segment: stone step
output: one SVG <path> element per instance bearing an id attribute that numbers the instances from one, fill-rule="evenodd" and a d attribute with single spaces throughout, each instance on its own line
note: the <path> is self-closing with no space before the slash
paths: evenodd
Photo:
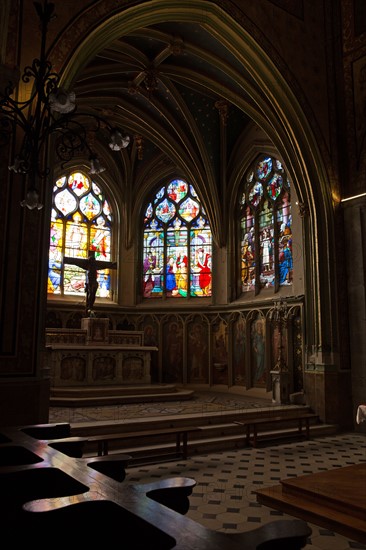
<path id="1" fill-rule="evenodd" d="M 220 427 L 218 433 L 205 433 L 205 436 L 192 434 L 188 442 L 188 456 L 232 450 L 247 448 L 243 434 L 233 433 L 222 434 L 222 427 Z M 134 464 L 151 463 L 157 464 L 166 460 L 163 456 L 172 457 L 168 460 L 178 460 L 174 454 L 175 448 L 175 442 L 169 441 L 164 442 L 164 440 L 155 445 L 149 445 L 143 444 L 130 446 L 126 445 L 122 447 L 117 443 L 110 446 L 110 454 L 121 452 L 127 453 L 133 457 L 130 463 L 131 468 Z M 285 429 L 283 430 L 275 430 L 262 433 L 260 442 L 258 442 L 258 447 L 291 441 L 302 440 L 296 429 Z M 310 427 L 310 439 L 335 434 L 339 431 L 338 426 L 329 424 L 317 424 Z M 95 450 L 91 451 L 86 445 L 86 451 L 84 456 L 95 456 Z"/>
<path id="2" fill-rule="evenodd" d="M 157 385 L 125 386 L 102 386 L 63 387 L 51 388 L 50 403 L 50 407 L 83 407 L 117 405 L 128 403 L 133 403 L 159 401 L 185 400 L 193 398 L 194 390 L 187 390 L 179 389 L 174 385 Z"/>

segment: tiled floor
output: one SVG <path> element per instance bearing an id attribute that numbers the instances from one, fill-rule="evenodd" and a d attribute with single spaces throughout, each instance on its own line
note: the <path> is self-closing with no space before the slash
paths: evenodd
<path id="1" fill-rule="evenodd" d="M 187 516 L 211 529 L 229 533 L 251 530 L 265 523 L 290 516 L 256 503 L 255 491 L 262 487 L 278 484 L 281 479 L 298 476 L 341 467 L 366 461 L 366 435 L 362 433 L 346 433 L 313 439 L 303 442 L 295 442 L 215 453 L 191 457 L 184 461 L 169 462 L 158 465 L 128 467 L 125 482 L 147 483 L 157 479 L 175 476 L 184 476 L 194 478 L 197 483 L 190 498 L 190 509 Z M 78 409 L 74 408 L 54 408 L 50 410 L 50 422 L 67 421 L 71 423 L 107 421 L 126 421 L 130 418 L 161 415 L 179 415 L 189 412 L 235 409 L 240 408 L 260 408 L 272 406 L 270 402 L 253 399 L 245 399 L 231 395 L 208 393 L 198 394 L 192 401 L 184 402 L 137 404 Z M 305 550 L 331 550 L 366 549 L 366 545 L 348 539 L 340 535 L 310 523 L 313 531 Z"/>
<path id="2" fill-rule="evenodd" d="M 324 437 L 300 443 L 296 442 L 254 449 L 246 449 L 196 456 L 183 461 L 161 464 L 128 468 L 126 482 L 147 483 L 160 478 L 175 476 L 184 476 L 194 478 L 197 483 L 190 498 L 190 509 L 187 516 L 211 529 L 229 533 L 251 530 L 263 524 L 280 518 L 284 519 L 290 516 L 258 504 L 254 492 L 259 488 L 276 484 L 282 479 L 345 466 L 366 461 L 366 436 L 362 434 L 348 433 L 340 435 Z M 333 550 L 366 549 L 366 545 L 346 538 L 329 530 L 310 524 L 313 531 L 305 550 Z"/>

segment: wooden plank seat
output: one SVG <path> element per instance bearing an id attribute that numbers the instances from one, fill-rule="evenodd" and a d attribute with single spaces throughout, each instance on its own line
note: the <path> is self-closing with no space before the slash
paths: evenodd
<path id="1" fill-rule="evenodd" d="M 89 438 L 83 437 L 79 437 L 75 436 L 71 437 L 59 439 L 52 439 L 47 441 L 49 446 L 71 457 L 78 458 L 82 458 L 83 456 L 85 445 Z"/>
<path id="2" fill-rule="evenodd" d="M 155 501 L 160 503 L 177 512 L 184 515 L 188 512 L 190 504 L 188 497 L 192 494 L 193 489 L 196 485 L 196 481 L 194 479 L 185 477 L 173 477 L 160 480 L 154 482 L 136 485 L 135 488 L 138 491 L 144 492 L 148 497 Z"/>
<path id="3" fill-rule="evenodd" d="M 234 541 L 242 542 L 242 548 L 256 548 L 256 550 L 299 550 L 305 547 L 308 542 L 308 538 L 312 535 L 312 530 L 308 524 L 304 521 L 299 519 L 285 519 L 283 520 L 277 520 L 264 525 L 253 530 L 240 533 L 227 534 L 227 537 Z"/>
<path id="4" fill-rule="evenodd" d="M 129 540 L 128 549 L 135 550 L 150 548 L 156 550 L 169 550 L 176 547 L 182 550 L 206 550 L 211 548 L 224 550 L 302 550 L 313 530 L 302 520 L 277 520 L 250 531 L 232 534 L 220 533 L 203 527 L 179 515 L 169 517 L 160 530 L 150 521 L 130 511 L 111 500 L 86 500 L 85 495 L 80 495 L 65 506 L 65 499 L 36 500 L 25 503 L 23 507 L 28 515 L 23 522 L 27 530 L 23 528 L 20 533 L 20 541 L 26 543 L 29 538 L 29 531 L 42 533 L 49 529 L 53 532 L 57 532 L 57 540 L 67 545 L 71 531 L 76 529 L 83 533 L 83 541 L 93 545 L 96 539 L 108 535 L 108 540 L 114 540 L 120 536 L 122 525 L 123 535 Z M 164 517 L 160 510 L 155 512 L 160 520 L 160 526 Z M 67 529 L 59 529 L 60 524 L 66 525 Z"/>
<path id="5" fill-rule="evenodd" d="M 0 467 L 2 534 L 4 539 L 16 535 L 18 544 L 29 545 L 29 536 L 41 536 L 48 530 L 56 534 L 57 542 L 67 545 L 70 541 L 70 533 L 75 529 L 83 535 L 83 541 L 93 545 L 98 538 L 105 541 L 106 533 L 109 541 L 118 540 L 122 533 L 128 540 L 128 550 L 139 550 L 143 548 L 191 550 L 240 550 L 273 550 L 277 539 L 281 540 L 281 550 L 289 550 L 283 543 L 283 531 L 273 528 L 271 533 L 265 525 L 251 532 L 239 533 L 237 540 L 228 534 L 207 528 L 184 515 L 188 505 L 187 500 L 196 482 L 187 478 L 176 478 L 172 480 L 158 480 L 150 484 L 136 485 L 136 481 L 117 484 L 111 480 L 101 480 L 101 475 L 88 466 L 89 458 L 69 458 L 49 446 L 47 441 L 40 443 L 17 428 L 5 428 L 0 430 L 9 438 L 14 446 L 21 446 L 39 456 L 42 461 L 36 464 L 24 464 Z M 291 545 L 291 550 L 296 550 L 302 546 Z"/>
<path id="6" fill-rule="evenodd" d="M 176 539 L 172 536 L 141 516 L 129 510 L 121 503 L 117 503 L 112 500 L 99 499 L 95 500 L 81 500 L 83 496 L 74 499 L 67 505 L 58 506 L 51 509 L 34 512 L 37 508 L 37 502 L 27 502 L 24 507 L 25 511 L 21 520 L 18 519 L 17 526 L 22 525 L 22 530 L 18 526 L 17 541 L 26 546 L 29 541 L 29 532 L 41 539 L 45 533 L 51 533 L 57 543 L 57 547 L 62 548 L 70 547 L 70 537 L 72 533 L 79 533 L 80 539 L 87 548 L 95 548 L 103 539 L 107 545 L 111 545 L 122 538 L 122 542 L 117 543 L 120 548 L 131 550 L 141 550 L 145 549 L 158 550 L 172 550 L 176 545 Z M 48 498 L 46 505 L 53 500 Z M 45 507 L 42 502 L 40 506 Z"/>
<path id="7" fill-rule="evenodd" d="M 177 426 L 175 427 L 128 432 L 124 432 L 104 434 L 94 435 L 88 436 L 88 443 L 96 443 L 98 450 L 98 456 L 108 455 L 109 451 L 109 446 L 110 442 L 131 440 L 141 438 L 147 439 L 151 437 L 158 438 L 167 435 L 174 435 L 176 439 L 175 452 L 175 457 L 186 459 L 188 455 L 188 434 L 201 431 L 200 427 L 186 426 Z"/>
<path id="8" fill-rule="evenodd" d="M 246 419 L 248 420 L 236 421 L 235 423 L 245 428 L 245 440 L 247 445 L 257 446 L 258 438 L 258 430 L 260 427 L 265 428 L 273 428 L 273 426 L 283 427 L 293 423 L 297 426 L 296 436 L 301 436 L 305 434 L 305 439 L 310 439 L 310 421 L 319 421 L 318 415 L 314 413 L 308 412 L 299 414 L 295 413 L 293 416 L 289 415 L 280 415 L 269 417 Z M 306 431 L 302 431 L 304 427 Z"/>
<path id="9" fill-rule="evenodd" d="M 27 434 L 36 439 L 58 439 L 72 436 L 71 435 L 71 427 L 69 423 L 65 422 L 63 423 L 55 423 L 39 424 L 24 426 L 21 429 L 22 432 Z"/>
<path id="10" fill-rule="evenodd" d="M 94 457 L 84 458 L 84 459 L 89 467 L 119 482 L 125 481 L 126 473 L 126 468 L 132 459 L 131 455 L 119 453 L 109 455 Z"/>

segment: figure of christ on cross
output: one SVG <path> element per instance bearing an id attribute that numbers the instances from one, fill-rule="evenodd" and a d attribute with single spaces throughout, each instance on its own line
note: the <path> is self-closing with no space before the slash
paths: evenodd
<path id="1" fill-rule="evenodd" d="M 75 265 L 85 270 L 85 281 L 86 303 L 86 314 L 90 316 L 95 302 L 96 294 L 98 288 L 97 271 L 104 269 L 117 269 L 117 262 L 99 261 L 95 259 L 95 251 L 90 249 L 88 259 L 69 257 L 64 257 L 63 263 L 68 264 Z"/>

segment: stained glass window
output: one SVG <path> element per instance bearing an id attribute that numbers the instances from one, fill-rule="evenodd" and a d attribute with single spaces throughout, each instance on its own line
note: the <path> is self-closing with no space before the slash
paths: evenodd
<path id="1" fill-rule="evenodd" d="M 144 298 L 175 298 L 208 297 L 212 294 L 211 274 L 212 264 L 212 237 L 209 223 L 204 209 L 192 185 L 181 179 L 174 179 L 158 191 L 152 201 L 147 207 L 145 212 L 143 242 L 143 270 L 142 293 Z"/>
<path id="2" fill-rule="evenodd" d="M 269 155 L 261 155 L 252 165 L 247 174 L 239 194 L 240 226 L 240 258 L 241 264 L 240 279 L 242 292 L 253 291 L 257 294 L 263 288 L 273 288 L 276 292 L 282 285 L 291 285 L 293 274 L 292 243 L 292 227 L 290 185 L 285 169 L 279 160 Z"/>
<path id="3" fill-rule="evenodd" d="M 74 172 L 68 175 L 64 175 L 57 180 L 53 189 L 50 235 L 48 279 L 48 293 L 63 296 L 70 295 L 79 296 L 84 300 L 85 288 L 85 270 L 75 265 L 63 261 L 64 257 L 79 259 L 88 259 L 90 249 L 95 252 L 95 257 L 98 262 L 110 262 L 112 250 L 112 214 L 109 202 L 101 188 L 84 174 L 80 172 Z M 98 284 L 97 297 L 112 298 L 110 269 L 101 268 L 98 272 Z"/>

